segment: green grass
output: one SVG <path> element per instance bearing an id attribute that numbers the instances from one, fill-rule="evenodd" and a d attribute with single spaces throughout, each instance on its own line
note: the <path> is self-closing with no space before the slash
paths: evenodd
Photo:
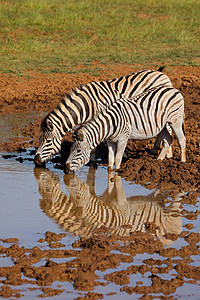
<path id="1" fill-rule="evenodd" d="M 200 42 L 199 37 L 199 24 L 200 18 L 198 1 L 194 0 L 68 0 L 0 0 L 0 73 L 21 74 L 31 69 L 46 72 L 73 72 L 73 67 L 81 63 L 87 65 L 96 60 L 100 63 L 106 64 L 121 63 L 134 64 L 138 63 L 152 65 L 156 62 L 170 64 L 199 65 Z"/>

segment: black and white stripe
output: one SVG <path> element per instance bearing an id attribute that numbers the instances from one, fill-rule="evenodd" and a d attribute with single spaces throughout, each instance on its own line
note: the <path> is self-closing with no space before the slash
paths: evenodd
<path id="1" fill-rule="evenodd" d="M 148 90 L 140 95 L 128 99 L 124 98 L 116 101 L 84 125 L 74 134 L 75 142 L 72 146 L 69 158 L 66 163 L 66 172 L 74 172 L 89 161 L 90 152 L 101 142 L 105 140 L 107 141 L 109 152 L 109 169 L 113 169 L 114 162 L 116 170 L 120 167 L 121 161 L 128 139 L 137 139 L 141 140 L 151 138 L 155 136 L 162 140 L 164 144 L 158 159 L 164 159 L 172 140 L 172 138 L 166 128 L 167 123 L 171 126 L 178 140 L 181 150 L 181 160 L 185 162 L 185 137 L 183 129 L 184 113 L 184 102 L 183 97 L 179 91 L 172 87 L 167 87 L 162 85 Z"/>
<path id="2" fill-rule="evenodd" d="M 76 126 L 80 125 L 89 120 L 95 115 L 119 99 L 124 97 L 128 98 L 132 97 L 160 84 L 168 86 L 172 86 L 170 79 L 158 69 L 158 71 L 148 70 L 143 70 L 136 72 L 107 81 L 93 82 L 87 84 L 73 90 L 60 102 L 58 106 L 47 115 L 41 124 L 42 134 L 39 141 L 39 147 L 36 152 L 35 161 L 35 165 L 41 165 L 51 159 L 54 155 L 58 154 L 61 148 L 61 142 L 62 138 L 65 134 Z"/>
<path id="3" fill-rule="evenodd" d="M 64 181 L 68 195 L 61 190 L 60 177 L 47 169 L 36 168 L 34 171 L 39 187 L 39 191 L 41 195 L 40 206 L 45 213 L 54 220 L 66 231 L 76 235 L 89 237 L 93 234 L 94 230 L 105 226 L 109 234 L 117 234 L 122 236 L 126 236 L 135 231 L 146 232 L 148 224 L 153 222 L 157 229 L 155 235 L 164 241 L 164 235 L 167 233 L 174 233 L 179 234 L 182 230 L 182 222 L 181 217 L 177 217 L 174 213 L 180 211 L 180 203 L 181 195 L 179 193 L 172 205 L 166 211 L 164 203 L 164 194 L 157 190 L 146 196 L 132 196 L 127 199 L 122 182 L 121 178 L 118 174 L 108 180 L 108 185 L 104 192 L 99 196 L 96 195 L 94 187 L 95 183 L 94 167 L 89 169 L 87 181 L 83 181 L 76 176 L 64 175 Z"/>

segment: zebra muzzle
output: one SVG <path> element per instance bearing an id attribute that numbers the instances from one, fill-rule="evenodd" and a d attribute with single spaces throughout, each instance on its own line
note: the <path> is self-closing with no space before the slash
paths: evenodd
<path id="1" fill-rule="evenodd" d="M 45 162 L 42 162 L 41 160 L 41 156 L 38 154 L 36 154 L 34 158 L 34 162 L 36 166 L 40 167 L 44 167 L 45 166 Z"/>
<path id="2" fill-rule="evenodd" d="M 67 162 L 65 165 L 64 170 L 65 174 L 74 174 L 74 171 L 70 169 L 70 162 Z"/>

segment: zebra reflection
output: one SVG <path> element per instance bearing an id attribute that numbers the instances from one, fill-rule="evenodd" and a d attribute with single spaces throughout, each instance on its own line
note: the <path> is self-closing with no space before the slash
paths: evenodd
<path id="1" fill-rule="evenodd" d="M 90 237 L 94 230 L 103 226 L 107 228 L 110 234 L 116 234 L 122 236 L 126 236 L 135 231 L 143 232 L 147 232 L 147 224 L 153 223 L 155 228 L 154 235 L 160 239 L 165 244 L 171 242 L 163 237 L 167 233 L 179 234 L 182 230 L 182 218 L 178 214 L 180 211 L 180 203 L 183 193 L 179 193 L 175 198 L 171 205 L 167 208 L 164 203 L 164 194 L 157 190 L 146 196 L 136 196 L 126 197 L 121 178 L 119 175 L 109 175 L 107 188 L 101 196 L 95 195 L 95 168 L 90 168 L 85 182 L 80 179 L 75 175 L 64 175 L 63 179 L 69 194 L 69 196 L 61 190 L 60 179 L 57 175 L 47 169 L 35 168 L 34 171 L 35 177 L 39 185 L 39 191 L 41 195 L 40 206 L 43 211 L 60 225 L 62 229 L 75 235 Z"/>

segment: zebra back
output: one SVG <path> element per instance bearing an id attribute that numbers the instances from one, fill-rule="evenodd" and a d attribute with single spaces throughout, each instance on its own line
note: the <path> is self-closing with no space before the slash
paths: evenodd
<path id="1" fill-rule="evenodd" d="M 95 148 L 99 143 L 106 139 L 113 139 L 121 134 L 122 135 L 127 135 L 128 138 L 143 139 L 148 139 L 158 135 L 168 122 L 171 124 L 175 120 L 180 117 L 183 120 L 184 106 L 184 102 L 183 97 L 179 91 L 172 87 L 158 86 L 150 89 L 132 98 L 125 98 L 117 100 L 110 106 L 106 108 L 95 116 L 89 121 L 81 126 L 81 127 L 74 135 L 75 140 L 87 140 L 91 149 Z"/>
<path id="2" fill-rule="evenodd" d="M 112 171 L 114 163 L 117 170 L 120 166 L 122 158 L 128 139 L 135 139 L 140 140 L 149 139 L 157 135 L 160 140 L 163 139 L 164 145 L 157 159 L 164 159 L 172 141 L 172 138 L 166 128 L 168 122 L 176 134 L 181 150 L 181 160 L 186 162 L 185 145 L 185 136 L 183 130 L 184 108 L 184 102 L 183 97 L 179 91 L 172 87 L 158 86 L 148 90 L 139 95 L 128 99 L 124 98 L 116 101 L 110 106 L 105 109 L 82 126 L 74 135 L 75 141 L 71 148 L 69 156 L 65 165 L 65 173 L 75 172 L 89 161 L 91 151 L 102 141 L 107 140 L 109 151 L 108 168 Z"/>
<path id="3" fill-rule="evenodd" d="M 74 89 L 62 99 L 58 106 L 47 115 L 44 122 L 42 124 L 42 128 L 45 129 L 45 125 L 49 120 L 59 131 L 62 137 L 66 132 L 71 130 L 75 125 L 81 124 L 91 119 L 96 114 L 112 104 L 118 99 L 125 97 L 128 98 L 132 97 L 160 84 L 168 86 L 173 86 L 168 76 L 158 71 L 148 70 L 142 70 L 110 80 L 105 81 L 93 82 L 81 86 Z"/>

